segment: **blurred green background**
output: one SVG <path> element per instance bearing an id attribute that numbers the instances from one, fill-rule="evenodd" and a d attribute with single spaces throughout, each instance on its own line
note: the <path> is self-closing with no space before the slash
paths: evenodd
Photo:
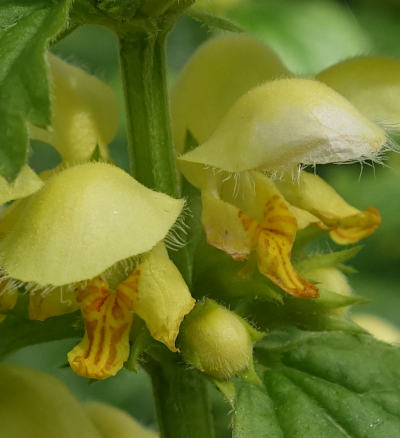
<path id="1" fill-rule="evenodd" d="M 291 70 L 297 74 L 309 76 L 343 59 L 362 54 L 382 54 L 400 57 L 400 2 L 379 0 L 338 1 L 332 0 L 204 0 L 200 3 L 204 8 L 224 15 L 243 27 L 248 33 L 261 39 L 274 48 Z M 400 157 L 393 154 L 387 156 L 386 167 L 352 165 L 319 167 L 318 171 L 333 185 L 344 198 L 357 207 L 362 208 L 371 205 L 379 209 L 382 216 L 382 225 L 373 236 L 364 241 L 365 248 L 351 264 L 360 272 L 351 276 L 350 281 L 356 293 L 371 299 L 370 303 L 362 306 L 361 312 L 371 312 L 387 319 L 400 328 L 399 310 L 400 306 Z M 47 371 L 62 379 L 80 399 L 103 400 L 128 411 L 147 425 L 154 425 L 150 383 L 142 371 L 136 375 L 123 369 L 116 378 L 100 382 L 90 383 L 85 379 L 75 376 L 65 364 L 66 352 L 74 345 L 74 341 L 64 341 L 46 345 L 26 348 L 8 357 L 7 361 Z M 116 43 L 113 36 L 103 29 L 95 26 L 86 26 L 78 29 L 54 47 L 53 51 L 68 61 L 81 67 L 109 83 L 119 95 L 121 104 L 121 125 L 119 133 L 111 145 L 111 156 L 123 169 L 128 167 L 121 86 L 119 76 Z M 172 83 L 187 59 L 202 42 L 215 34 L 211 30 L 188 17 L 182 17 L 170 36 L 168 45 L 169 79 Z M 59 159 L 56 152 L 44 144 L 33 142 L 30 162 L 37 171 L 52 167 Z M 228 419 L 226 414 L 220 428 L 226 427 Z M 220 408 L 218 396 L 215 392 L 216 408 Z M 225 436 L 221 429 L 220 437 Z"/>

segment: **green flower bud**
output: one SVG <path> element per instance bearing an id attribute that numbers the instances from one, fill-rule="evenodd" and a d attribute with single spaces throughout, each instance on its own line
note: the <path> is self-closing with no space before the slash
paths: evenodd
<path id="1" fill-rule="evenodd" d="M 197 304 L 195 308 L 186 318 L 181 329 L 180 344 L 182 353 L 186 361 L 192 364 L 198 369 L 218 379 L 228 379 L 247 370 L 252 364 L 252 350 L 254 341 L 261 338 L 261 334 L 254 329 L 243 319 L 231 311 L 211 300 L 208 299 Z"/>
<path id="2" fill-rule="evenodd" d="M 5 438 L 69 438 L 73 437 L 96 438 L 102 438 L 85 414 L 80 405 L 72 396 L 66 386 L 53 377 L 44 373 L 16 366 L 0 364 L 0 402 L 1 436 Z"/>

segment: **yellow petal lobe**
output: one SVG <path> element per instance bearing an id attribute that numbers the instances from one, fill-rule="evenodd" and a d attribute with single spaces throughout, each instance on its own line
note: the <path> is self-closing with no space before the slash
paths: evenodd
<path id="1" fill-rule="evenodd" d="M 202 214 L 202 222 L 206 235 L 208 244 L 209 244 L 227 253 L 235 260 L 245 260 L 256 246 L 253 241 L 255 233 L 258 237 L 258 224 L 250 218 L 246 219 L 245 215 L 235 206 L 222 200 L 216 198 L 209 193 L 203 191 L 202 196 L 202 203 L 203 207 Z"/>
<path id="2" fill-rule="evenodd" d="M 61 154 L 63 161 L 70 162 L 88 161 L 98 145 L 102 158 L 108 157 L 107 145 L 112 139 L 118 130 L 118 101 L 115 93 L 110 87 L 95 77 L 49 53 L 48 60 L 52 85 L 51 89 L 53 97 L 52 104 L 52 124 L 51 131 L 46 131 L 31 125 L 30 131 L 31 137 L 51 144 Z"/>
<path id="3" fill-rule="evenodd" d="M 381 56 L 366 56 L 364 57 L 358 57 L 346 60 L 335 65 L 320 73 L 317 78 L 337 91 L 344 96 L 365 115 L 373 121 L 382 123 L 390 128 L 396 128 L 400 121 L 400 60 L 393 58 Z"/>
<path id="4" fill-rule="evenodd" d="M 195 304 L 195 300 L 191 296 L 189 290 L 179 271 L 169 258 L 166 250 L 163 244 L 159 244 L 145 256 L 143 261 L 135 271 L 140 271 L 140 277 L 138 280 L 138 294 L 134 297 L 135 301 L 135 311 L 145 322 L 152 336 L 157 340 L 163 343 L 172 351 L 178 351 L 175 345 L 175 341 L 178 334 L 180 325 L 186 314 L 188 314 Z"/>
<path id="5" fill-rule="evenodd" d="M 319 219 L 318 225 L 322 228 L 330 231 L 330 235 L 333 240 L 340 244 L 348 244 L 355 243 L 373 233 L 379 225 L 381 221 L 379 212 L 374 208 L 368 207 L 363 211 L 358 210 L 350 205 L 328 184 L 323 179 L 316 175 L 306 172 L 301 172 L 299 180 L 294 181 L 288 178 L 275 181 L 276 185 L 287 200 L 292 204 L 297 207 L 307 211 Z"/>
<path id="6" fill-rule="evenodd" d="M 188 129 L 196 140 L 201 143 L 210 136 L 232 104 L 243 94 L 252 88 L 267 80 L 290 76 L 289 72 L 283 65 L 276 54 L 266 45 L 254 38 L 244 35 L 231 35 L 211 39 L 201 46 L 190 59 L 186 65 L 171 92 L 171 111 L 174 139 L 179 153 L 184 151 L 186 133 Z"/>
<path id="7" fill-rule="evenodd" d="M 300 163 L 310 165 L 365 159 L 374 159 L 378 151 L 386 142 L 386 136 L 384 131 L 364 116 L 343 97 L 321 82 L 307 79 L 281 79 L 269 82 L 252 89 L 241 97 L 234 103 L 211 136 L 198 147 L 180 157 L 181 160 L 202 164 L 235 173 L 249 170 L 286 171 L 292 169 Z"/>
<path id="8" fill-rule="evenodd" d="M 9 201 L 25 197 L 30 195 L 38 190 L 43 186 L 43 182 L 39 177 L 29 166 L 25 165 L 21 170 L 16 179 L 11 183 L 4 178 L 0 176 L 0 205 L 1 205 Z"/>
<path id="9" fill-rule="evenodd" d="M 283 198 L 276 192 L 264 200 L 264 215 L 261 223 L 251 217 L 235 206 L 219 199 L 206 192 L 202 194 L 203 206 L 202 222 L 206 233 L 208 243 L 230 255 L 234 260 L 246 260 L 252 251 L 256 251 L 259 271 L 288 293 L 298 297 L 318 297 L 317 288 L 311 284 L 297 272 L 291 263 L 291 252 L 297 229 L 297 222 Z M 258 196 L 273 192 L 273 186 L 269 187 L 266 180 L 264 185 L 258 187 Z M 261 176 L 261 182 L 265 176 Z"/>
<path id="10" fill-rule="evenodd" d="M 330 221 L 327 218 L 324 223 L 331 227 L 330 236 L 336 243 L 344 245 L 355 243 L 364 238 L 372 234 L 381 223 L 381 218 L 378 210 L 372 207 L 367 207 L 365 210 L 354 215 Z"/>
<path id="11" fill-rule="evenodd" d="M 68 360 L 73 371 L 77 374 L 88 378 L 103 379 L 115 375 L 122 367 L 129 355 L 129 333 L 133 318 L 134 307 L 133 303 L 134 297 L 137 292 L 137 281 L 130 278 L 121 284 L 115 292 L 110 290 L 107 283 L 100 278 L 96 278 L 78 292 L 77 299 L 81 306 L 81 310 L 85 325 L 85 335 L 81 342 L 68 353 Z"/>
<path id="12" fill-rule="evenodd" d="M 35 290 L 30 293 L 29 300 L 29 318 L 32 320 L 36 320 L 43 321 L 50 317 L 57 316 L 73 312 L 79 309 L 79 304 L 76 298 L 76 290 L 68 288 L 56 288 L 50 291 L 42 290 Z"/>
<path id="13" fill-rule="evenodd" d="M 291 251 L 295 239 L 297 228 L 297 221 L 282 198 L 275 194 L 265 205 L 264 216 L 264 220 L 261 227 L 261 231 L 258 238 L 257 253 L 258 266 L 261 273 L 269 278 L 287 292 L 297 297 L 306 298 L 314 298 L 318 297 L 318 289 L 299 274 L 292 265 L 291 260 Z"/>

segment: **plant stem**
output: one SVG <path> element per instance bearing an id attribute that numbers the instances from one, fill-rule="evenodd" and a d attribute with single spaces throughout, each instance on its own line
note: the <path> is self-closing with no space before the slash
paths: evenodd
<path id="1" fill-rule="evenodd" d="M 126 36 L 120 36 L 120 59 L 125 97 L 127 114 L 128 141 L 131 161 L 131 170 L 136 179 L 148 187 L 168 194 L 174 197 L 180 197 L 180 189 L 169 117 L 166 77 L 165 43 L 167 31 L 154 31 L 139 32 Z"/>
<path id="2" fill-rule="evenodd" d="M 150 358 L 146 359 L 145 368 L 151 377 L 152 381 L 158 425 L 161 438 L 215 438 L 210 405 L 208 398 L 207 384 L 205 379 L 195 370 L 190 370 L 175 362 L 163 361 L 159 361 Z"/>

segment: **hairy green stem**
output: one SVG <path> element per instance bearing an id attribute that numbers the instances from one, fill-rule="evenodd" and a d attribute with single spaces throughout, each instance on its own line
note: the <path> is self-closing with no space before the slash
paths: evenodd
<path id="1" fill-rule="evenodd" d="M 175 362 L 163 361 L 158 361 L 148 358 L 146 361 L 145 367 L 150 376 L 152 381 L 158 424 L 161 438 L 213 438 L 215 437 L 210 405 L 208 397 L 207 384 L 204 378 L 197 371 L 189 369 Z"/>
<path id="2" fill-rule="evenodd" d="M 131 160 L 131 170 L 136 179 L 148 187 L 175 197 L 181 196 L 175 153 L 171 132 L 166 80 L 165 41 L 167 32 L 152 29 L 149 21 L 142 31 L 119 35 L 120 59 L 127 114 L 128 141 Z M 169 353 L 160 357 L 148 357 L 144 365 L 152 379 L 156 410 L 161 438 L 214 438 L 214 432 L 205 379 L 197 371 L 189 370 L 176 360 L 176 355 Z M 186 253 L 188 248 L 182 248 L 179 253 L 170 254 L 189 283 L 191 275 L 191 260 Z"/>
<path id="3" fill-rule="evenodd" d="M 167 32 L 141 32 L 120 38 L 120 59 L 126 104 L 128 137 L 132 173 L 136 179 L 148 187 L 168 194 L 175 197 L 180 197 L 180 190 L 169 117 L 166 78 L 165 53 L 165 41 Z"/>

